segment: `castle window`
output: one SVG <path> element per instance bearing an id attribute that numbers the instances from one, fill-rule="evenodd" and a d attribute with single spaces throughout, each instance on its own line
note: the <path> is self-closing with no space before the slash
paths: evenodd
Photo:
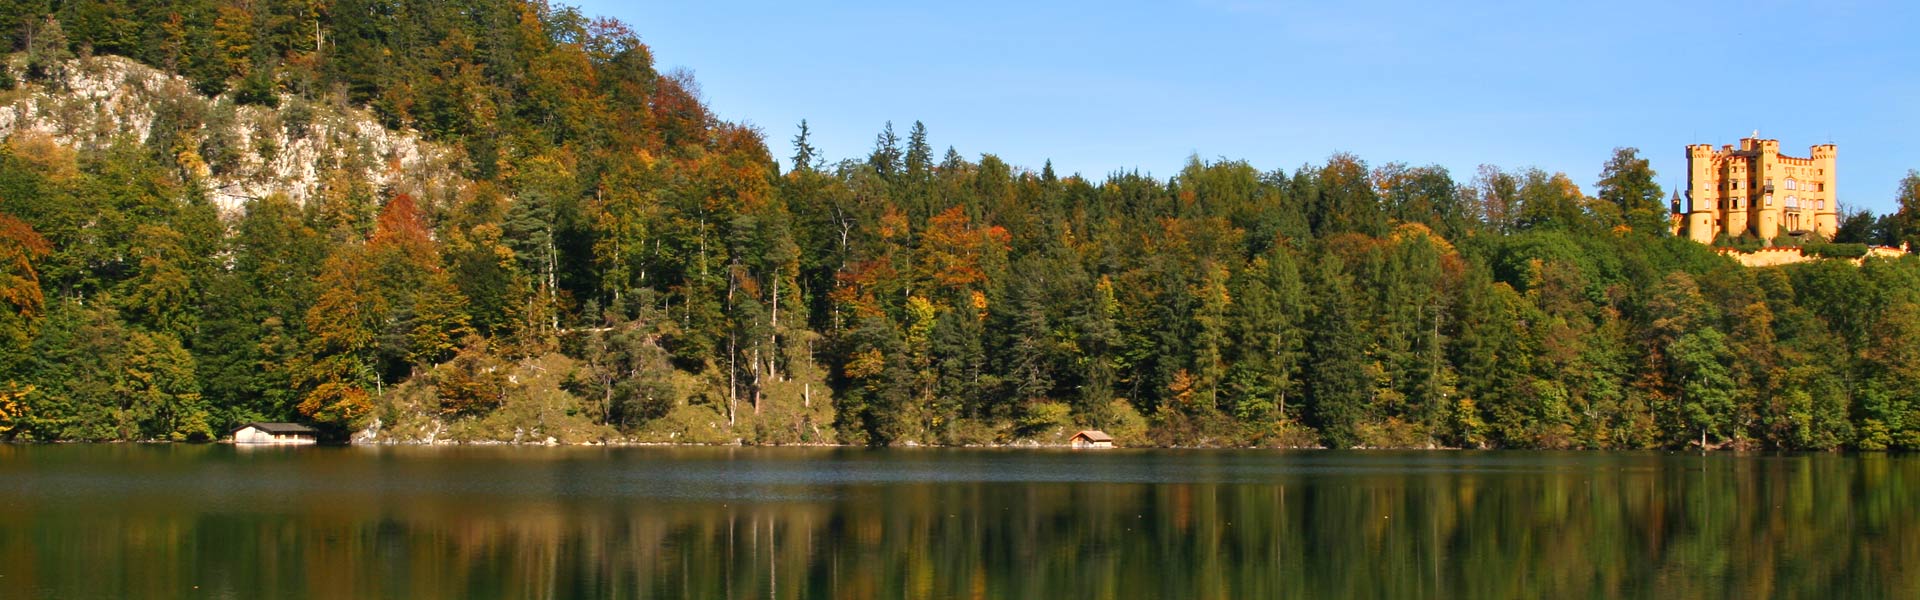
<path id="1" fill-rule="evenodd" d="M 1785 182 L 1785 189 L 1792 190 L 1796 189 L 1796 179 L 1788 178 Z"/>
<path id="2" fill-rule="evenodd" d="M 1793 196 L 1788 196 L 1785 201 L 1785 206 L 1790 209 L 1796 209 L 1799 207 L 1799 203 L 1797 197 Z"/>

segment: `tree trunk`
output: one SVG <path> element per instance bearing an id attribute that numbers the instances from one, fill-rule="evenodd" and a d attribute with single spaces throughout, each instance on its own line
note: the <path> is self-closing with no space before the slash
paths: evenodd
<path id="1" fill-rule="evenodd" d="M 780 293 L 779 288 L 780 278 L 777 272 L 772 275 L 772 299 L 771 318 L 768 349 L 769 355 L 767 363 L 768 373 L 771 378 L 776 381 L 781 380 L 776 368 L 776 357 L 778 356 L 779 348 L 777 340 L 778 336 L 778 317 L 780 301 Z"/>
<path id="2" fill-rule="evenodd" d="M 732 427 L 736 422 L 735 418 L 737 397 L 737 377 L 735 343 L 734 335 L 730 333 L 728 340 L 728 376 L 729 384 L 728 407 L 728 418 L 729 426 Z"/>

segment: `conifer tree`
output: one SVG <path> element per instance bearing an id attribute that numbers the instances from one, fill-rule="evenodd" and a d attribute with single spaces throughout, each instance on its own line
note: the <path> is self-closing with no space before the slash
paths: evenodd
<path id="1" fill-rule="evenodd" d="M 902 151 L 900 147 L 900 141 L 894 131 L 892 122 L 888 121 L 881 133 L 876 136 L 874 147 L 868 159 L 868 164 L 884 179 L 890 182 L 894 181 L 902 169 Z"/>
<path id="2" fill-rule="evenodd" d="M 820 160 L 818 149 L 811 144 L 810 137 L 810 130 L 806 120 L 802 119 L 798 127 L 798 132 L 792 140 L 794 152 L 790 165 L 790 171 L 812 171 L 817 170 L 817 164 Z"/>
<path id="3" fill-rule="evenodd" d="M 909 134 L 904 161 L 905 173 L 909 180 L 917 182 L 925 180 L 931 174 L 932 162 L 932 150 L 928 144 L 926 128 L 922 122 L 916 120 Z"/>
<path id="4" fill-rule="evenodd" d="M 1350 276 L 1345 273 L 1342 260 L 1329 256 L 1322 259 L 1314 281 L 1318 296 L 1312 322 L 1311 353 L 1308 386 L 1312 423 L 1320 431 L 1328 447 L 1345 448 L 1360 444 L 1357 428 L 1365 421 L 1368 388 L 1364 336 L 1353 300 L 1357 295 Z"/>

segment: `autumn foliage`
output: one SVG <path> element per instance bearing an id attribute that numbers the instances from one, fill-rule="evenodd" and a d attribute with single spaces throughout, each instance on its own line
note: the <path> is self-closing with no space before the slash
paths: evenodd
<path id="1" fill-rule="evenodd" d="M 376 439 L 634 440 L 715 443 L 982 444 L 1062 440 L 1076 428 L 1107 428 L 1125 444 L 1594 448 L 1920 449 L 1920 261 L 1879 258 L 1746 270 L 1707 247 L 1668 236 L 1651 165 L 1630 148 L 1617 150 L 1590 191 L 1569 174 L 1488 166 L 1460 179 L 1442 167 L 1371 163 L 1345 152 L 1290 170 L 1195 158 L 1172 174 L 1117 172 L 1098 179 L 936 146 L 927 126 L 880 124 L 871 152 L 831 163 L 799 128 L 789 157 L 765 130 L 716 118 L 688 72 L 658 73 L 651 50 L 624 24 L 544 2 L 136 1 L 0 13 L 0 30 L 63 20 L 65 40 L 10 38 L 31 60 L 18 94 L 57 94 L 50 75 L 85 52 L 123 55 L 187 79 L 201 98 L 169 98 L 153 136 L 71 148 L 45 136 L 17 135 L 0 148 L 0 436 L 36 439 L 202 439 L 246 420 L 298 420 Z M 223 213 L 208 201 L 203 175 L 277 153 L 230 105 L 267 106 L 286 132 L 351 106 L 449 151 L 447 166 L 432 172 L 400 172 L 393 156 L 325 162 L 305 205 L 275 194 Z M 1839 243 L 1920 240 L 1920 175 L 1901 185 L 1895 215 L 1848 214 Z M 1819 255 L 1824 240 L 1730 240 L 1730 244 L 1807 244 Z"/>

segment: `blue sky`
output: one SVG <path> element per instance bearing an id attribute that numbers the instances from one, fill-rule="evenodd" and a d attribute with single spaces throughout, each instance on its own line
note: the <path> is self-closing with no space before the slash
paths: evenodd
<path id="1" fill-rule="evenodd" d="M 993 152 L 1014 165 L 1037 169 L 1050 158 L 1058 171 L 1098 177 L 1123 168 L 1170 176 L 1190 157 L 1246 159 L 1262 170 L 1321 162 L 1333 152 L 1349 151 L 1368 161 L 1442 165 L 1466 182 L 1479 164 L 1563 171 L 1589 190 L 1613 147 L 1639 147 L 1668 189 L 1684 184 L 1684 144 L 1730 144 L 1757 129 L 1796 156 L 1815 143 L 1839 143 L 1839 192 L 1842 203 L 1889 212 L 1899 177 L 1920 165 L 1920 40 L 1913 35 L 1920 3 L 1750 0 L 1735 2 L 1510 2 L 1469 4 L 1410 1 L 1301 2 L 1256 0 L 1113 2 L 731 2 L 586 2 L 581 11 L 627 21 L 654 51 L 660 69 L 690 69 L 717 115 L 765 129 L 776 156 L 786 156 L 797 122 L 807 118 L 818 146 L 832 159 L 866 155 L 886 120 L 903 134 L 916 119 L 925 122 L 937 152 L 950 145 L 969 158 Z"/>

